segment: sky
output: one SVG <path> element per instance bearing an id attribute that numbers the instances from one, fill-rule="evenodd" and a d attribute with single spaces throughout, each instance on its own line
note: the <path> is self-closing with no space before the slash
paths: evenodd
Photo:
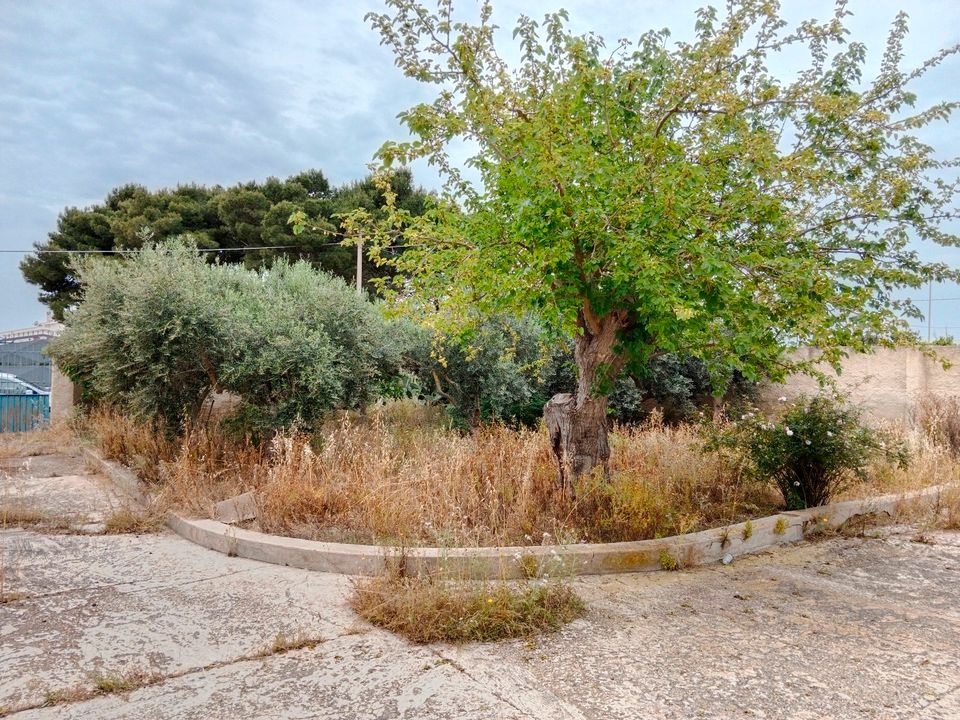
<path id="1" fill-rule="evenodd" d="M 335 184 L 363 177 L 375 151 L 385 140 L 405 137 L 396 115 L 409 106 L 431 98 L 430 89 L 404 78 L 363 18 L 367 11 L 381 9 L 375 1 L 337 2 L 318 0 L 236 0 L 217 2 L 190 0 L 139 0 L 135 3 L 97 0 L 0 0 L 0 250 L 26 250 L 55 228 L 57 216 L 67 206 L 82 207 L 101 201 L 112 188 L 132 181 L 154 189 L 183 183 L 224 184 L 286 176 L 319 167 Z M 536 17 L 564 6 L 575 30 L 594 30 L 607 39 L 635 38 L 648 29 L 669 27 L 675 40 L 691 36 L 695 10 L 706 0 L 561 0 L 495 1 L 495 19 L 503 29 L 503 44 L 521 12 Z M 960 0 L 850 0 L 852 37 L 867 43 L 870 67 L 877 67 L 890 22 L 901 8 L 911 16 L 911 34 L 905 46 L 907 64 L 916 64 L 943 47 L 960 42 Z M 45 318 L 45 308 L 37 300 L 37 289 L 23 281 L 17 265 L 23 254 L 0 251 L 0 330 L 24 326 Z M 946 284 L 933 289 L 933 302 L 933 334 L 960 334 L 960 285 Z M 954 58 L 916 86 L 922 104 L 953 98 L 960 61 Z M 957 120 L 924 136 L 944 157 L 960 156 Z M 788 20 L 827 16 L 832 4 L 823 0 L 783 0 Z M 924 257 L 960 266 L 960 250 L 919 247 Z M 439 183 L 430 168 L 414 166 L 415 180 L 431 189 Z M 927 289 L 905 293 L 926 303 Z M 464 0 L 458 4 L 470 13 L 475 2 Z"/>

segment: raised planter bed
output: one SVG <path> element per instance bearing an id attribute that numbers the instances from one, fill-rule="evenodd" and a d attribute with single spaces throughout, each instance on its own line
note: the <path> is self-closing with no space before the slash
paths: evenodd
<path id="1" fill-rule="evenodd" d="M 726 554 L 734 557 L 801 540 L 811 531 L 839 527 L 852 518 L 883 513 L 893 516 L 904 501 L 934 501 L 945 486 L 936 486 L 916 492 L 841 502 L 799 511 L 784 512 L 724 527 L 683 535 L 639 541 L 566 545 L 495 547 L 396 547 L 324 542 L 284 537 L 238 528 L 210 519 L 189 519 L 171 513 L 167 523 L 176 534 L 199 545 L 229 555 L 309 570 L 354 575 L 376 575 L 390 564 L 401 563 L 406 574 L 438 573 L 478 579 L 517 578 L 536 576 L 581 575 L 657 571 L 719 562 Z M 86 448 L 85 453 L 112 480 L 132 496 L 143 500 L 148 494 L 133 472 L 119 464 L 102 458 L 96 451 Z"/>

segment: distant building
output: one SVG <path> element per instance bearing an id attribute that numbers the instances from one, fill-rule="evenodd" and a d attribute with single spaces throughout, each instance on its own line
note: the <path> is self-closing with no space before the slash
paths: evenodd
<path id="1" fill-rule="evenodd" d="M 59 335 L 63 328 L 62 324 L 48 317 L 45 321 L 36 323 L 30 327 L 0 332 L 0 373 L 9 373 L 32 385 L 36 386 L 46 391 L 50 391 L 51 381 L 51 360 L 43 351 L 50 339 Z"/>
<path id="2" fill-rule="evenodd" d="M 49 317 L 44 321 L 35 323 L 30 327 L 6 331 L 0 331 L 0 343 L 13 343 L 37 341 L 49 341 L 52 337 L 56 337 L 62 332 L 63 324 Z"/>

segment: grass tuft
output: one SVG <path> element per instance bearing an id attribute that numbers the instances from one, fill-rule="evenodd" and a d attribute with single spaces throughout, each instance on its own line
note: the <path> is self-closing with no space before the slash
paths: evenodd
<path id="1" fill-rule="evenodd" d="M 659 555 L 658 561 L 661 569 L 667 571 L 677 571 L 681 569 L 681 562 L 666 549 L 661 549 Z"/>
<path id="2" fill-rule="evenodd" d="M 104 519 L 104 534 L 146 534 L 160 532 L 166 519 L 162 513 L 147 511 L 136 511 L 129 508 L 122 508 Z"/>
<path id="3" fill-rule="evenodd" d="M 351 607 L 365 620 L 418 643 L 449 642 L 455 643 L 495 641 L 555 631 L 584 613 L 585 605 L 571 588 L 559 582 L 515 585 L 505 583 L 493 584 L 471 584 L 428 578 L 391 577 L 386 575 L 357 582 L 350 600 Z"/>
<path id="4" fill-rule="evenodd" d="M 253 658 L 261 658 L 302 649 L 311 649 L 319 645 L 325 641 L 321 636 L 309 634 L 299 631 L 291 636 L 283 632 L 278 633 L 271 644 L 265 646 L 260 650 L 255 652 L 250 656 Z"/>
<path id="5" fill-rule="evenodd" d="M 0 528 L 7 527 L 26 527 L 44 525 L 50 521 L 47 515 L 34 508 L 19 504 L 17 505 L 0 507 Z"/>

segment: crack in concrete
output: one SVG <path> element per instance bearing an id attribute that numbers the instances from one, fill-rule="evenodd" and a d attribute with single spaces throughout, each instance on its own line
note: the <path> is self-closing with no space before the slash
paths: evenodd
<path id="1" fill-rule="evenodd" d="M 114 695 L 124 695 L 144 689 L 161 686 L 169 681 L 249 662 L 266 661 L 270 658 L 304 650 L 311 650 L 318 646 L 327 644 L 359 633 L 347 631 L 342 634 L 327 638 L 318 636 L 315 644 L 308 648 L 292 648 L 276 650 L 265 648 L 255 649 L 243 655 L 228 659 L 211 662 L 201 666 L 189 668 L 166 674 L 153 675 L 149 681 L 125 692 L 109 693 L 99 693 L 94 690 L 91 696 L 75 700 L 69 700 L 53 703 L 43 702 L 6 709 L 0 707 L 0 718 L 12 717 L 24 712 L 61 705 L 80 705 Z"/>
<path id="2" fill-rule="evenodd" d="M 82 586 L 39 594 L 33 594 L 20 600 L 38 600 L 53 597 L 57 597 L 74 593 L 90 591 L 96 592 L 102 590 L 145 583 L 150 581 L 136 580 L 96 585 Z M 134 594 L 147 591 L 162 591 L 186 586 L 251 572 L 254 568 L 248 568 L 231 572 L 189 580 L 184 582 L 167 585 L 143 587 L 132 591 L 127 594 Z"/>
<path id="3" fill-rule="evenodd" d="M 514 709 L 524 717 L 537 720 L 537 716 L 531 714 L 511 700 L 498 690 L 473 674 L 459 661 L 445 654 L 442 649 L 429 647 L 430 652 L 440 659 L 446 664 L 450 665 L 482 689 L 488 691 L 493 697 Z M 559 705 L 568 716 L 582 718 L 582 714 L 577 710 L 572 710 L 565 701 L 551 692 L 550 697 Z"/>
<path id="4" fill-rule="evenodd" d="M 929 708 L 935 705 L 940 703 L 951 695 L 957 692 L 960 688 L 960 684 L 959 684 L 937 695 L 935 699 L 929 702 L 929 704 L 925 707 Z"/>

